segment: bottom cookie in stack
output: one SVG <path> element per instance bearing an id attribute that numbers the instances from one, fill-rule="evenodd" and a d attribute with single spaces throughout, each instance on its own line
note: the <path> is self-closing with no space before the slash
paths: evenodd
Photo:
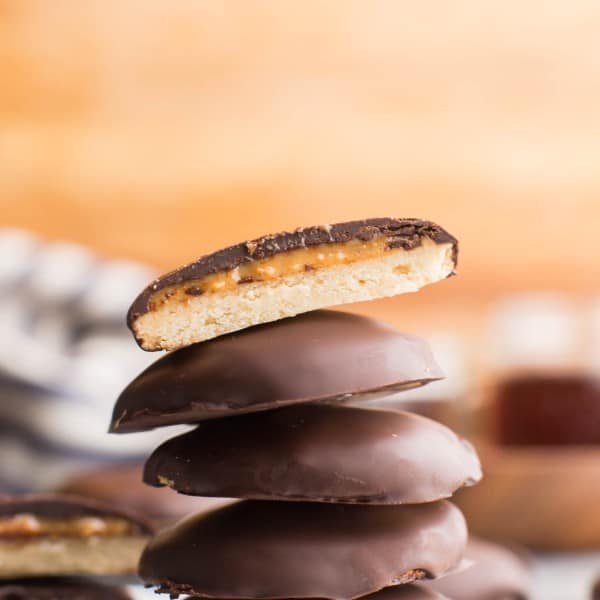
<path id="1" fill-rule="evenodd" d="M 173 595 L 187 594 L 213 598 L 314 598 L 351 599 L 370 594 L 385 587 L 438 577 L 455 568 L 461 561 L 467 537 L 466 525 L 460 511 L 446 500 L 419 505 L 383 506 L 277 502 L 247 500 L 201 515 L 195 515 L 160 533 L 149 543 L 140 560 L 139 573 L 144 581 L 159 587 L 159 591 Z"/>

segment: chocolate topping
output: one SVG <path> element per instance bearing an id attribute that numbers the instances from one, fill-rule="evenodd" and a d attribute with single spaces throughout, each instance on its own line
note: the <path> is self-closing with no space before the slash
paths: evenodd
<path id="1" fill-rule="evenodd" d="M 157 486 L 166 483 L 181 493 L 204 496 L 353 503 L 395 504 L 429 502 L 448 497 L 462 485 L 475 483 L 481 476 L 479 461 L 473 448 L 444 426 L 419 416 L 397 411 L 368 410 L 342 406 L 306 404 L 262 413 L 205 422 L 196 429 L 167 441 L 154 452 L 146 464 L 144 482 Z"/>
<path id="2" fill-rule="evenodd" d="M 367 506 L 259 501 L 247 500 L 198 516 L 194 516 L 158 534 L 147 546 L 140 560 L 139 573 L 146 582 L 161 586 L 162 591 L 218 598 L 314 598 L 347 600 L 368 594 L 387 586 L 442 575 L 460 561 L 467 537 L 465 522 L 459 510 L 447 501 L 417 505 L 393 506 Z"/>
<path id="3" fill-rule="evenodd" d="M 0 600 L 132 600 L 126 591 L 120 588 L 105 585 L 92 581 L 74 578 L 34 578 L 30 579 L 11 580 L 0 583 Z"/>
<path id="4" fill-rule="evenodd" d="M 527 600 L 531 594 L 531 577 L 528 566 L 524 557 L 513 552 L 505 547 L 481 540 L 470 538 L 465 554 L 465 558 L 473 563 L 469 568 L 451 574 L 439 580 L 425 583 L 425 585 L 456 600 Z"/>
<path id="5" fill-rule="evenodd" d="M 374 218 L 335 224 L 300 228 L 292 232 L 285 232 L 269 235 L 253 240 L 237 244 L 202 257 L 196 261 L 169 273 L 155 280 L 137 297 L 128 312 L 127 321 L 130 328 L 139 316 L 149 311 L 149 301 L 156 292 L 170 286 L 181 284 L 187 281 L 200 279 L 208 275 L 233 269 L 244 263 L 271 257 L 277 254 L 318 245 L 332 243 L 342 243 L 354 240 L 368 241 L 380 236 L 388 237 L 388 247 L 409 250 L 420 246 L 425 238 L 439 244 L 449 243 L 453 245 L 455 264 L 459 245 L 456 239 L 436 224 L 418 219 Z"/>
<path id="6" fill-rule="evenodd" d="M 444 377 L 425 342 L 416 337 L 398 332 L 387 324 L 354 314 L 332 311 L 316 311 L 295 317 L 251 328 L 181 349 L 164 356 L 139 375 L 121 394 L 114 409 L 110 430 L 117 433 L 139 431 L 172 424 L 197 422 L 211 418 L 252 412 L 305 402 L 340 399 L 355 394 L 386 393 L 427 383 Z"/>
<path id="7" fill-rule="evenodd" d="M 75 496 L 59 494 L 30 494 L 19 496 L 8 496 L 0 499 L 0 518 L 26 514 L 39 518 L 62 520 L 86 517 L 111 518 L 119 518 L 128 522 L 132 532 L 145 533 L 149 534 L 153 532 L 153 528 L 146 520 L 127 511 L 120 510 L 110 505 L 88 499 Z"/>

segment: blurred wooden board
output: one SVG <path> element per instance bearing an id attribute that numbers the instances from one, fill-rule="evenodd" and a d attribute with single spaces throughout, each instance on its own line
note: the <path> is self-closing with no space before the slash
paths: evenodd
<path id="1" fill-rule="evenodd" d="M 484 479 L 476 486 L 461 490 L 455 499 L 467 518 L 472 534 L 507 543 L 515 543 L 539 549 L 561 551 L 600 549 L 600 512 L 597 507 L 600 496 L 600 448 L 574 446 L 501 448 L 483 444 L 477 444 L 484 469 Z"/>
<path id="2" fill-rule="evenodd" d="M 220 246 L 282 228 L 375 215 L 421 216 L 439 221 L 461 239 L 460 278 L 386 309 L 418 313 L 424 304 L 468 312 L 497 295 L 525 287 L 597 291 L 600 272 L 596 243 L 600 217 L 600 148 L 598 32 L 600 7 L 596 2 L 491 2 L 420 3 L 408 6 L 387 0 L 366 4 L 360 1 L 219 3 L 190 0 L 131 0 L 125 3 L 7 0 L 0 5 L 0 200 L 2 223 L 27 227 L 42 234 L 91 244 L 103 254 L 132 256 L 165 270 Z"/>

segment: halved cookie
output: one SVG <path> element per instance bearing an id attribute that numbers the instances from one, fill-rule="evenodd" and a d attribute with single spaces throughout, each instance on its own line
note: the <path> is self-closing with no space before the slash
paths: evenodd
<path id="1" fill-rule="evenodd" d="M 444 279 L 453 273 L 457 258 L 457 240 L 440 227 L 430 222 L 416 219 L 375 218 L 365 220 L 304 228 L 266 236 L 218 251 L 159 278 L 147 287 L 134 302 L 128 314 L 128 323 L 141 347 L 146 350 L 172 350 L 238 330 L 320 308 L 416 291 L 423 286 Z"/>
<path id="2" fill-rule="evenodd" d="M 28 495 L 3 498 L 0 502 L 0 579 L 39 576 L 76 575 L 125 575 L 135 573 L 138 559 L 144 546 L 152 534 L 152 529 L 144 520 L 100 503 L 72 496 L 57 495 Z"/>

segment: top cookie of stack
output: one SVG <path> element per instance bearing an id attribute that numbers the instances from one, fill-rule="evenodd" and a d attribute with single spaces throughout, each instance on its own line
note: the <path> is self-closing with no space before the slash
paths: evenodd
<path id="1" fill-rule="evenodd" d="M 414 291 L 451 275 L 456 264 L 457 240 L 434 223 L 416 219 L 374 218 L 365 220 L 303 228 L 247 241 L 213 253 L 157 279 L 144 290 L 133 303 L 128 314 L 128 323 L 141 347 L 146 350 L 172 350 L 249 327 L 329 306 L 368 300 Z"/>
<path id="2" fill-rule="evenodd" d="M 389 393 L 424 384 L 442 377 L 426 343 L 369 318 L 316 308 L 410 291 L 453 274 L 458 242 L 436 224 L 412 219 L 373 219 L 268 236 L 212 254 L 153 282 L 133 304 L 128 320 L 143 349 L 181 348 L 155 362 L 125 389 L 115 406 L 111 427 L 112 432 L 133 432 L 178 423 L 197 423 L 197 429 L 163 443 L 146 462 L 144 481 L 153 486 L 167 486 L 189 495 L 237 497 L 246 500 L 203 515 L 196 515 L 159 534 L 147 547 L 139 564 L 142 579 L 174 597 L 181 593 L 216 598 L 323 598 L 346 600 L 372 594 L 386 587 L 444 575 L 460 563 L 468 535 L 461 512 L 445 500 L 461 486 L 474 484 L 482 476 L 478 459 L 472 447 L 441 424 L 408 413 L 345 407 L 342 400 Z M 406 587 L 402 597 L 421 597 L 425 592 Z"/>

